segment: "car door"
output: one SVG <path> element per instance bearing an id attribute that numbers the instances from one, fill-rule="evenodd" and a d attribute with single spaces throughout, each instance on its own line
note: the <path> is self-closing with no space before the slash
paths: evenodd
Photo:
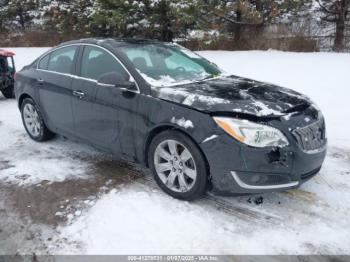
<path id="1" fill-rule="evenodd" d="M 79 46 L 74 45 L 60 48 L 48 54 L 39 61 L 37 73 L 37 84 L 39 97 L 41 106 L 46 118 L 46 120 L 50 128 L 57 130 L 62 133 L 73 134 L 74 132 L 74 124 L 72 110 L 72 74 L 74 73 Z"/>
<path id="2" fill-rule="evenodd" d="M 123 123 L 120 122 L 121 116 L 127 112 L 128 117 L 127 121 L 132 121 L 133 115 L 129 108 L 132 108 L 132 104 L 137 100 L 136 94 L 132 92 L 128 95 L 124 95 L 130 91 L 122 89 L 115 85 L 107 85 L 99 83 L 98 80 L 101 76 L 107 73 L 116 72 L 130 76 L 121 64 L 112 53 L 105 49 L 97 46 L 86 45 L 81 56 L 79 69 L 80 73 L 78 78 L 73 81 L 73 90 L 77 94 L 73 101 L 73 111 L 76 133 L 82 138 L 88 140 L 93 143 L 110 151 L 120 151 L 120 147 L 118 143 L 120 136 L 120 128 L 122 128 Z"/>

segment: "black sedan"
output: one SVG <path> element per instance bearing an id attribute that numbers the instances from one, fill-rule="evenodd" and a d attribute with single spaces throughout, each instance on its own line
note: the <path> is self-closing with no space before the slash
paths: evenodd
<path id="1" fill-rule="evenodd" d="M 158 184 L 166 192 L 176 198 L 190 200 L 198 198 L 208 190 L 218 194 L 235 194 L 258 193 L 297 187 L 318 173 L 325 158 L 327 141 L 325 131 L 325 122 L 321 113 L 309 98 L 291 90 L 225 73 L 214 64 L 177 44 L 146 40 L 106 39 L 86 39 L 61 44 L 43 55 L 16 75 L 15 91 L 24 126 L 30 137 L 37 141 L 45 141 L 58 134 L 84 141 L 98 148 L 142 164 L 151 169 Z"/>

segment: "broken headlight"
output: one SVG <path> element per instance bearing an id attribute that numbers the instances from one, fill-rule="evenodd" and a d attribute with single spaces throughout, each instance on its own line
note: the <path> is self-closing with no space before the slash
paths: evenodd
<path id="1" fill-rule="evenodd" d="M 215 122 L 227 133 L 234 138 L 239 141 L 250 146 L 255 147 L 270 147 L 268 146 L 277 147 L 283 147 L 288 145 L 289 143 L 286 137 L 278 129 L 265 125 L 259 124 L 246 120 L 241 120 L 232 118 L 224 117 L 214 117 Z"/>

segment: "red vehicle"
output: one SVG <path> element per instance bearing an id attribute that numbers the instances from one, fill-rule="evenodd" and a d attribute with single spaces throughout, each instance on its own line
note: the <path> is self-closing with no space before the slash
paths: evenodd
<path id="1" fill-rule="evenodd" d="M 0 90 L 5 97 L 8 98 L 14 98 L 14 75 L 16 71 L 13 57 L 15 53 L 6 50 L 0 49 Z"/>

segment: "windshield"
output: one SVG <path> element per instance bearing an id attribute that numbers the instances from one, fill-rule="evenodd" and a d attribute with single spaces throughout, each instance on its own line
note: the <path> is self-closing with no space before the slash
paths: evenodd
<path id="1" fill-rule="evenodd" d="M 154 86 L 168 86 L 189 83 L 219 76 L 224 72 L 212 63 L 192 52 L 176 44 L 155 44 L 127 44 L 126 46 L 122 46 L 119 50 L 124 53 L 144 79 L 150 84 Z"/>

